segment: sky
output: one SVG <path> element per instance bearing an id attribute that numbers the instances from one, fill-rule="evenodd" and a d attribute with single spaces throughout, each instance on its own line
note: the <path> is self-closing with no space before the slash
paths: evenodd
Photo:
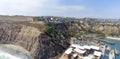
<path id="1" fill-rule="evenodd" d="M 57 16 L 72 17 L 87 17 L 102 18 L 120 18 L 120 0 L 0 0 L 0 15 L 18 15 L 33 16 Z"/>

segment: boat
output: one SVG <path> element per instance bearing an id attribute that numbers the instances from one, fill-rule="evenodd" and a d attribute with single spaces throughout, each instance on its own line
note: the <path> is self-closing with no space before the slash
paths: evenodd
<path id="1" fill-rule="evenodd" d="M 108 45 L 106 48 L 106 51 L 110 52 L 111 49 Z"/>
<path id="2" fill-rule="evenodd" d="M 109 54 L 109 59 L 115 59 L 115 57 L 114 50 L 111 50 Z"/>
<path id="3" fill-rule="evenodd" d="M 117 55 L 119 54 L 119 51 L 115 48 L 114 52 L 116 56 Z"/>

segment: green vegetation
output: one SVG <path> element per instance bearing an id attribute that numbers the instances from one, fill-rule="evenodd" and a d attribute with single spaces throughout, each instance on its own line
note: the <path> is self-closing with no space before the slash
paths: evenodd
<path id="1" fill-rule="evenodd" d="M 70 34 L 67 28 L 66 24 L 62 23 L 49 23 L 49 25 L 48 23 L 45 31 L 45 34 L 49 36 L 50 37 L 52 38 L 50 39 L 70 39 Z"/>
<path id="2" fill-rule="evenodd" d="M 47 26 L 46 31 L 45 29 L 45 33 L 49 36 L 54 37 L 57 33 L 54 26 Z"/>
<path id="3" fill-rule="evenodd" d="M 41 19 L 38 19 L 41 17 L 33 17 L 33 21 L 41 21 Z"/>

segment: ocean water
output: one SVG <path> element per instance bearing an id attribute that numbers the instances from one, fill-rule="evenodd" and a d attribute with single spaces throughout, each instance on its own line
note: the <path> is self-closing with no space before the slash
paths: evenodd
<path id="1" fill-rule="evenodd" d="M 119 49 L 119 54 L 115 56 L 115 59 L 120 59 L 120 40 L 117 40 L 107 39 L 108 41 L 116 43 L 114 44 L 104 43 L 108 46 L 112 48 L 110 49 L 113 50 L 116 48 L 118 51 Z M 108 59 L 108 57 L 104 58 L 107 59 Z"/>
<path id="2" fill-rule="evenodd" d="M 19 58 L 7 53 L 0 50 L 0 59 L 21 59 Z"/>

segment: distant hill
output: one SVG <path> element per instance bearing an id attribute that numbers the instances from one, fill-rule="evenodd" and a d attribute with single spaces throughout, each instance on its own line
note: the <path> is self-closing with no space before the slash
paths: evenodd
<path id="1" fill-rule="evenodd" d="M 11 21 L 33 21 L 33 17 L 29 16 L 8 16 L 4 15 L 6 16 L 0 15 L 0 20 Z"/>

